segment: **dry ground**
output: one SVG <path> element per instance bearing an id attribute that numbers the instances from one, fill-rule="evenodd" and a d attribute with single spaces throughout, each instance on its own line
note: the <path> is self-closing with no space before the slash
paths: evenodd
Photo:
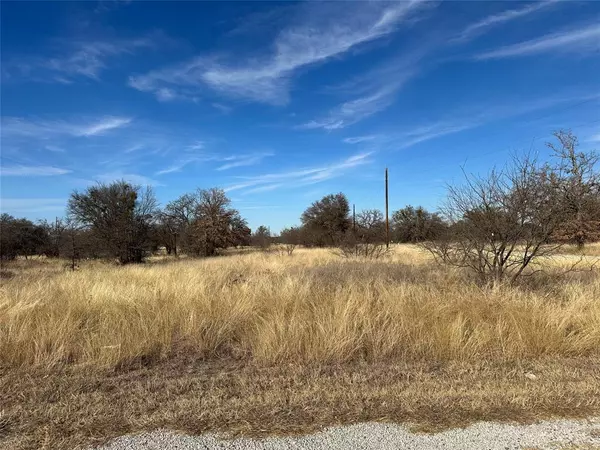
<path id="1" fill-rule="evenodd" d="M 597 416 L 600 412 L 600 362 L 594 359 L 545 359 L 541 361 L 492 363 L 424 362 L 351 363 L 342 365 L 291 365 L 259 366 L 234 361 L 206 362 L 187 360 L 183 356 L 136 369 L 100 370 L 4 371 L 0 377 L 4 414 L 0 431 L 5 438 L 0 447 L 8 449 L 69 449 L 80 445 L 102 442 L 107 438 L 138 431 L 166 428 L 197 434 L 208 431 L 220 431 L 255 435 L 309 432 L 325 426 L 374 420 L 412 423 L 421 430 L 429 431 L 466 424 L 477 420 L 530 422 L 541 418 Z"/>
<path id="2" fill-rule="evenodd" d="M 73 274 L 58 263 L 46 260 L 18 261 L 4 268 L 0 302 L 0 448 L 70 448 L 128 432 L 164 427 L 197 433 L 212 430 L 252 433 L 305 432 L 326 425 L 371 420 L 408 421 L 427 429 L 459 425 L 476 420 L 531 420 L 553 416 L 580 417 L 600 414 L 600 277 L 597 271 L 584 270 L 560 277 L 557 271 L 563 260 L 547 262 L 549 273 L 527 280 L 522 286 L 493 290 L 480 287 L 462 273 L 433 266 L 427 255 L 412 247 L 400 246 L 389 260 L 372 262 L 343 260 L 326 250 L 299 250 L 293 255 L 251 253 L 204 260 L 158 260 L 142 266 L 117 267 L 96 262 L 86 263 Z"/>

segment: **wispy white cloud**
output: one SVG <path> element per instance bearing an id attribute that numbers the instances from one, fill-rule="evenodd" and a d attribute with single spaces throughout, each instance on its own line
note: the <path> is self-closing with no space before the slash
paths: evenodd
<path id="1" fill-rule="evenodd" d="M 600 24 L 597 22 L 591 25 L 572 29 L 546 35 L 540 38 L 535 39 L 503 47 L 476 55 L 475 59 L 481 60 L 494 59 L 534 55 L 554 51 L 566 51 L 578 53 L 597 53 L 600 49 Z"/>
<path id="2" fill-rule="evenodd" d="M 124 151 L 126 153 L 130 153 L 135 152 L 145 147 L 145 144 L 143 143 L 134 143 L 134 144 L 127 146 Z"/>
<path id="3" fill-rule="evenodd" d="M 99 81 L 100 73 L 108 67 L 108 61 L 112 58 L 126 54 L 132 54 L 143 48 L 150 48 L 156 46 L 159 41 L 163 41 L 167 38 L 160 33 L 156 33 L 145 37 L 133 39 L 92 40 L 68 39 L 61 40 L 56 43 L 56 47 L 48 50 L 53 56 L 26 56 L 10 59 L 4 63 L 4 76 L 10 79 L 26 79 L 32 81 L 53 83 L 70 84 L 77 78 L 86 78 Z"/>
<path id="4" fill-rule="evenodd" d="M 216 109 L 222 113 L 225 114 L 229 114 L 233 109 L 232 107 L 221 103 L 213 102 L 211 105 Z"/>
<path id="5" fill-rule="evenodd" d="M 98 79 L 100 71 L 106 68 L 106 61 L 109 57 L 127 53 L 131 53 L 138 48 L 151 46 L 151 41 L 147 39 L 136 39 L 134 40 L 123 40 L 111 42 L 104 42 L 100 41 L 92 42 L 77 42 L 71 43 L 74 47 L 71 52 L 64 56 L 40 60 L 40 66 L 49 70 L 54 71 L 70 76 L 82 76 L 94 79 Z"/>
<path id="6" fill-rule="evenodd" d="M 144 75 L 132 76 L 129 81 L 130 86 L 142 91 L 151 92 L 158 96 L 161 89 L 167 88 L 175 91 L 179 97 L 190 97 L 206 86 L 225 94 L 271 104 L 284 104 L 288 102 L 290 79 L 298 70 L 342 55 L 359 45 L 379 39 L 392 33 L 417 10 L 424 6 L 426 2 L 413 0 L 405 2 L 390 3 L 376 2 L 354 2 L 341 4 L 331 3 L 307 3 L 307 10 L 299 21 L 281 31 L 276 38 L 270 55 L 251 58 L 240 64 L 229 64 L 219 57 L 197 57 L 184 63 L 150 72 Z"/>
<path id="7" fill-rule="evenodd" d="M 259 205 L 261 206 L 255 205 L 251 205 L 253 206 L 238 206 L 237 209 L 242 210 L 268 210 L 280 208 L 283 206 L 275 205 Z"/>
<path id="8" fill-rule="evenodd" d="M 331 109 L 328 114 L 322 117 L 310 120 L 296 127 L 296 129 L 322 129 L 328 131 L 342 129 L 368 118 L 388 108 L 394 104 L 399 91 L 413 78 L 419 74 L 427 65 L 436 64 L 431 61 L 427 62 L 426 57 L 431 60 L 430 56 L 446 43 L 439 36 L 424 41 L 418 46 L 399 52 L 400 56 L 343 85 L 342 90 L 349 92 L 359 92 L 356 97 L 345 101 Z M 483 32 L 492 26 L 518 18 L 553 4 L 560 0 L 547 0 L 524 8 L 507 11 L 487 18 L 473 25 L 464 31 L 463 36 L 471 36 Z"/>
<path id="9" fill-rule="evenodd" d="M 391 106 L 395 99 L 395 95 L 399 88 L 400 84 L 394 84 L 382 88 L 372 94 L 354 99 L 343 103 L 331 110 L 327 116 L 321 119 L 312 120 L 297 127 L 299 129 L 316 129 L 321 128 L 328 131 L 332 130 L 341 129 L 365 119 Z"/>
<path id="10" fill-rule="evenodd" d="M 460 112 L 455 112 L 451 118 L 444 118 L 428 123 L 419 125 L 399 131 L 395 130 L 389 133 L 381 132 L 374 142 L 374 146 L 381 149 L 396 150 L 408 148 L 420 143 L 436 139 L 445 136 L 480 127 L 492 123 L 566 105 L 574 105 L 592 100 L 600 99 L 600 94 L 586 94 L 584 95 L 560 95 L 527 101 L 519 101 L 500 103 L 491 108 L 487 105 L 479 105 Z"/>
<path id="11" fill-rule="evenodd" d="M 251 36 L 254 38 L 258 34 L 267 33 L 274 28 L 278 28 L 277 24 L 283 24 L 287 18 L 291 17 L 296 14 L 299 7 L 291 2 L 285 2 L 271 7 L 265 11 L 261 11 L 251 12 L 242 16 L 233 19 L 232 28 L 224 34 L 225 36 L 238 38 L 241 36 Z"/>
<path id="12" fill-rule="evenodd" d="M 598 103 L 600 100 L 600 92 L 585 93 L 568 93 L 554 95 L 528 100 L 515 100 L 512 102 L 505 101 L 502 103 L 499 102 L 491 108 L 483 105 L 479 107 L 481 111 L 476 113 L 481 117 L 487 121 L 519 116 L 538 111 L 552 108 L 560 106 L 567 108 L 584 103 L 594 102 Z"/>
<path id="13" fill-rule="evenodd" d="M 194 154 L 194 150 L 200 150 L 204 148 L 204 142 L 198 141 L 186 148 L 186 155 L 179 158 L 164 169 L 156 172 L 156 175 L 163 175 L 171 173 L 179 172 L 192 163 L 213 162 L 220 162 L 224 164 L 216 168 L 217 172 L 239 167 L 255 165 L 261 162 L 265 158 L 274 154 L 269 152 L 264 153 L 244 154 L 224 156 L 211 153 Z"/>
<path id="14" fill-rule="evenodd" d="M 133 0 L 99 0 L 94 11 L 94 12 L 98 14 L 112 11 L 127 6 L 131 4 Z"/>
<path id="15" fill-rule="evenodd" d="M 442 121 L 429 124 L 409 130 L 396 137 L 396 144 L 393 146 L 397 149 L 404 149 L 420 143 L 448 135 L 453 134 L 480 126 L 483 122 L 475 120 L 470 121 L 465 118 L 463 121 L 451 122 Z"/>
<path id="16" fill-rule="evenodd" d="M 156 175 L 163 175 L 172 173 L 179 172 L 188 165 L 192 163 L 201 161 L 203 159 L 196 157 L 189 157 L 187 158 L 183 158 L 177 161 L 166 167 L 166 168 L 156 172 Z"/>
<path id="17" fill-rule="evenodd" d="M 230 169 L 238 167 L 242 167 L 255 165 L 260 163 L 265 157 L 273 156 L 273 153 L 257 153 L 259 154 L 242 155 L 238 155 L 228 158 L 228 162 L 220 166 L 215 170 L 221 171 Z"/>
<path id="18" fill-rule="evenodd" d="M 189 151 L 194 151 L 201 150 L 205 148 L 206 144 L 204 141 L 196 140 L 196 141 L 189 145 L 186 149 Z"/>
<path id="19" fill-rule="evenodd" d="M 133 173 L 126 173 L 118 171 L 107 173 L 97 175 L 95 178 L 100 181 L 105 182 L 111 182 L 117 180 L 124 180 L 134 184 L 142 185 L 155 186 L 162 186 L 163 184 L 158 181 L 144 175 L 137 174 Z"/>
<path id="20" fill-rule="evenodd" d="M 111 130 L 124 127 L 130 124 L 133 119 L 128 117 L 106 116 L 98 118 L 90 119 L 86 121 L 81 120 L 70 122 L 65 121 L 31 120 L 15 117 L 2 117 L 2 137 L 23 137 L 41 139 L 46 139 L 63 135 L 75 137 L 87 137 L 101 135 Z"/>
<path id="21" fill-rule="evenodd" d="M 399 92 L 420 70 L 419 66 L 423 58 L 433 50 L 435 46 L 430 41 L 409 50 L 401 52 L 399 57 L 394 58 L 375 68 L 339 86 L 338 90 L 345 92 L 353 92 L 356 97 L 345 101 L 331 109 L 324 117 L 311 120 L 303 124 L 296 126 L 296 129 L 323 129 L 328 131 L 340 129 L 347 127 L 370 117 L 388 108 L 394 103 Z"/>
<path id="22" fill-rule="evenodd" d="M 311 167 L 298 170 L 264 174 L 259 176 L 247 177 L 239 183 L 224 188 L 226 192 L 240 190 L 246 193 L 255 193 L 273 190 L 280 188 L 295 188 L 313 184 L 344 175 L 349 169 L 370 163 L 372 159 L 368 159 L 374 152 L 367 152 L 354 155 L 337 163 L 315 167 Z"/>
<path id="23" fill-rule="evenodd" d="M 57 153 L 64 153 L 65 151 L 65 149 L 54 145 L 46 145 L 45 148 L 46 150 Z"/>
<path id="24" fill-rule="evenodd" d="M 87 125 L 83 126 L 76 131 L 76 135 L 83 136 L 91 136 L 103 134 L 107 131 L 114 129 L 123 127 L 131 123 L 132 119 L 123 117 L 106 117 L 97 122 Z"/>
<path id="25" fill-rule="evenodd" d="M 280 188 L 286 185 L 283 183 L 274 183 L 272 184 L 268 184 L 253 188 L 244 191 L 244 194 L 248 194 L 266 192 L 272 191 Z"/>
<path id="26" fill-rule="evenodd" d="M 378 137 L 375 135 L 367 135 L 365 136 L 360 136 L 344 138 L 342 142 L 349 144 L 357 144 L 359 143 L 372 141 L 376 139 Z"/>
<path id="27" fill-rule="evenodd" d="M 213 142 L 210 138 L 201 140 L 197 127 L 193 126 L 173 124 L 168 125 L 148 120 L 131 121 L 127 123 L 130 118 L 114 117 L 83 118 L 63 120 L 40 118 L 29 118 L 25 119 L 3 118 L 2 139 L 3 164 L 9 166 L 43 166 L 66 167 L 74 172 L 67 180 L 70 184 L 75 177 L 93 180 L 109 181 L 125 177 L 136 183 L 158 185 L 157 180 L 164 182 L 162 177 L 169 173 L 193 168 L 185 166 L 196 161 L 209 160 L 224 163 L 222 158 L 217 159 L 205 150 L 206 142 Z M 216 162 L 211 168 L 217 167 Z"/>
<path id="28" fill-rule="evenodd" d="M 68 199 L 60 198 L 0 198 L 0 211 L 12 214 L 30 213 L 50 211 L 60 211 L 64 210 Z"/>
<path id="29" fill-rule="evenodd" d="M 548 7 L 556 4 L 559 0 L 545 0 L 531 3 L 520 8 L 506 10 L 499 13 L 488 16 L 481 20 L 472 24 L 465 28 L 459 36 L 451 41 L 455 42 L 467 41 L 478 35 L 484 34 L 493 28 L 503 24 L 529 15 L 542 10 Z"/>
<path id="30" fill-rule="evenodd" d="M 161 88 L 156 91 L 156 96 L 159 101 L 169 101 L 175 99 L 177 95 L 173 89 L 165 88 Z"/>
<path id="31" fill-rule="evenodd" d="M 22 165 L 6 166 L 2 165 L 0 168 L 0 174 L 3 176 L 28 176 L 32 177 L 41 176 L 52 176 L 63 175 L 71 172 L 71 170 L 64 169 L 51 166 L 40 166 Z"/>

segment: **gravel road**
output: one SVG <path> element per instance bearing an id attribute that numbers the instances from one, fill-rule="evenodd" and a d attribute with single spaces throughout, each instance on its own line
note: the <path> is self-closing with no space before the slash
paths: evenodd
<path id="1" fill-rule="evenodd" d="M 299 437 L 292 437 L 257 439 L 241 438 L 230 440 L 224 440 L 210 434 L 199 436 L 185 436 L 161 429 L 150 433 L 121 437 L 100 448 L 104 450 L 190 450 L 237 449 L 241 450 L 322 449 L 432 449 L 477 449 L 496 450 L 519 449 L 600 449 L 600 418 L 583 421 L 562 420 L 558 421 L 546 421 L 530 425 L 513 425 L 482 422 L 463 429 L 455 429 L 435 434 L 411 433 L 406 426 L 389 424 L 369 423 L 340 427 L 333 427 L 315 434 Z"/>

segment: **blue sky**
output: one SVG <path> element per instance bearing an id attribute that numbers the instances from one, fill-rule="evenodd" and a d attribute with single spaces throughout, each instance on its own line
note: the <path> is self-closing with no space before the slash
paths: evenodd
<path id="1" fill-rule="evenodd" d="M 505 162 L 513 152 L 534 149 L 547 156 L 544 144 L 557 128 L 570 128 L 578 135 L 583 148 L 600 148 L 600 2 L 547 1 L 539 2 L 493 1 L 399 2 L 1 2 L 1 201 L 2 211 L 35 219 L 63 216 L 68 195 L 98 181 L 124 179 L 153 186 L 162 204 L 196 188 L 223 187 L 252 228 L 264 223 L 275 230 L 298 223 L 300 214 L 311 202 L 328 193 L 345 192 L 358 209 L 383 206 L 383 172 L 389 166 L 391 209 L 418 203 L 434 210 L 444 197 L 445 184 L 461 180 L 461 169 L 478 174 Z"/>

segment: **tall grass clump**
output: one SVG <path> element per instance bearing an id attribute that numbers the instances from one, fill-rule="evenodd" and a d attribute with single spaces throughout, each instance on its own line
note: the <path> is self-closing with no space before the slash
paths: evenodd
<path id="1" fill-rule="evenodd" d="M 600 278 L 594 273 L 553 282 L 551 276 L 540 286 L 485 289 L 469 281 L 458 271 L 438 268 L 414 248 L 401 247 L 389 261 L 340 260 L 324 250 L 299 250 L 291 257 L 277 254 L 253 253 L 219 258 L 119 267 L 101 264 L 85 266 L 77 272 L 15 269 L 17 275 L 3 281 L 0 293 L 0 364 L 10 366 L 37 366 L 84 365 L 111 367 L 134 361 L 150 361 L 182 352 L 202 358 L 240 358 L 267 364 L 285 362 L 339 363 L 354 360 L 454 360 L 535 358 L 545 356 L 577 356 L 600 355 Z"/>

